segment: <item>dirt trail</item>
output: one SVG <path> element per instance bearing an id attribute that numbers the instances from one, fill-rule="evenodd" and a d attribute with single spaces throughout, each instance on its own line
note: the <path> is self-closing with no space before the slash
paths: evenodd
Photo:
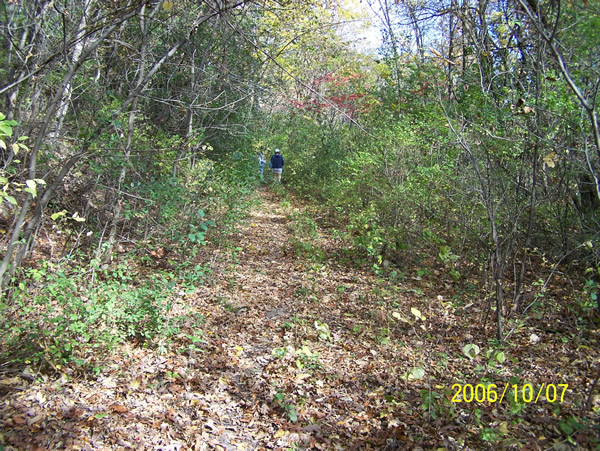
<path id="1" fill-rule="evenodd" d="M 555 417 L 550 403 L 531 404 L 519 418 L 529 421 L 526 428 L 510 421 L 509 403 L 488 405 L 475 415 L 473 405 L 449 403 L 447 389 L 460 380 L 477 384 L 476 376 L 505 381 L 515 371 L 516 363 L 498 367 L 493 374 L 479 372 L 487 341 L 476 311 L 452 307 L 445 299 L 425 295 L 417 289 L 376 279 L 372 273 L 339 264 L 340 244 L 324 236 L 313 237 L 314 258 L 298 258 L 288 211 L 283 212 L 280 201 L 268 188 L 260 192 L 261 200 L 214 259 L 212 282 L 176 299 L 176 309 L 185 306 L 207 319 L 199 330 L 185 324 L 178 342 L 165 354 L 132 344 L 123 349 L 97 380 L 84 380 L 65 376 L 57 380 L 19 380 L 1 393 L 1 437 L 6 449 L 129 449 L 179 450 L 338 449 L 463 449 L 502 448 L 502 442 L 536 443 L 553 433 L 535 419 Z M 550 366 L 565 355 L 544 336 L 544 347 L 529 351 L 527 341 L 517 342 L 518 348 L 506 349 L 507 356 L 520 356 L 519 371 L 531 382 L 545 378 L 551 382 L 577 384 L 580 369 L 564 370 L 560 380 Z M 478 342 L 483 352 L 472 363 L 462 354 L 464 344 Z M 479 438 L 489 424 L 500 438 L 484 443 Z M 543 368 L 534 357 L 549 363 Z M 410 312 L 417 308 L 422 318 Z M 560 406 L 568 413 L 569 405 Z"/>
<path id="2" fill-rule="evenodd" d="M 218 252 L 211 283 L 177 300 L 207 318 L 202 330 L 188 330 L 177 351 L 164 354 L 132 344 L 122 348 L 97 379 L 89 380 L 66 374 L 58 379 L 23 376 L 2 380 L 2 441 L 7 449 L 257 449 L 298 445 L 328 448 L 333 442 L 344 443 L 348 438 L 339 436 L 340 422 L 350 435 L 357 433 L 364 409 L 358 395 L 350 393 L 372 356 L 368 351 L 356 353 L 341 337 L 347 330 L 341 299 L 336 289 L 345 284 L 344 296 L 355 296 L 363 290 L 361 276 L 332 272 L 327 265 L 318 265 L 321 270 L 307 269 L 307 263 L 290 255 L 288 221 L 275 196 L 265 189 L 260 205 L 252 210 L 231 240 L 229 249 Z M 201 351 L 189 350 L 192 340 Z"/>
<path id="3" fill-rule="evenodd" d="M 207 376 L 216 380 L 220 386 L 214 395 L 228 397 L 222 408 L 233 415 L 221 415 L 222 436 L 209 438 L 213 444 L 230 449 L 227 445 L 274 448 L 293 446 L 330 449 L 337 445 L 345 448 L 362 435 L 369 437 L 372 432 L 362 398 L 369 385 L 378 389 L 377 375 L 383 368 L 376 369 L 372 362 L 380 359 L 380 352 L 364 345 L 362 336 L 373 322 L 370 312 L 356 312 L 353 302 L 369 302 L 373 278 L 356 270 L 338 266 L 332 261 L 313 263 L 295 257 L 290 240 L 289 222 L 276 197 L 268 191 L 263 191 L 261 206 L 252 210 L 234 239 L 236 251 L 220 262 L 217 271 L 221 276 L 217 285 L 207 288 L 199 300 L 223 307 L 216 311 L 209 306 L 208 339 L 206 352 L 212 356 L 204 370 Z M 392 362 L 390 373 L 397 373 Z M 228 416 L 232 422 L 222 420 Z"/>
<path id="4" fill-rule="evenodd" d="M 235 251 L 224 256 L 216 269 L 218 284 L 201 289 L 196 301 L 200 311 L 207 314 L 205 357 L 200 366 L 213 400 L 209 408 L 216 428 L 209 431 L 203 425 L 204 443 L 228 449 L 284 449 L 290 447 L 317 449 L 396 448 L 410 444 L 407 434 L 422 438 L 432 435 L 431 445 L 441 441 L 426 429 L 434 430 L 433 424 L 407 426 L 401 416 L 404 410 L 385 401 L 401 393 L 410 414 L 405 418 L 412 419 L 413 408 L 421 404 L 419 392 L 402 383 L 402 376 L 423 361 L 423 343 L 415 329 L 393 319 L 385 307 L 390 301 L 396 305 L 407 302 L 407 297 L 399 293 L 392 295 L 384 290 L 372 273 L 338 264 L 339 244 L 321 237 L 315 239 L 325 258 L 310 259 L 295 257 L 290 221 L 274 194 L 266 190 L 261 193 L 262 205 L 253 209 L 233 240 Z M 405 344 L 391 339 L 393 335 L 416 336 L 416 343 Z M 207 400 L 206 390 L 201 396 Z"/>

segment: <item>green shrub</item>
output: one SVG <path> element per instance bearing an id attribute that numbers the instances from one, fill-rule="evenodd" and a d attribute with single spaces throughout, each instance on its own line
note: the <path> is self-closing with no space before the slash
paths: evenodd
<path id="1" fill-rule="evenodd" d="M 26 270 L 18 292 L 14 295 L 12 304 L 0 306 L 3 315 L 6 319 L 0 331 L 1 353 L 4 359 L 27 363 L 46 364 L 56 368 L 74 363 L 79 366 L 90 367 L 117 346 L 128 340 L 133 340 L 151 346 L 160 341 L 168 340 L 177 330 L 177 318 L 171 318 L 171 293 L 173 284 L 160 274 L 145 278 L 131 271 L 125 262 L 112 269 L 99 274 L 102 279 L 93 284 L 86 283 L 90 273 L 86 271 L 59 268 L 53 272 L 47 263 L 40 269 Z M 28 299 L 31 292 L 36 292 L 33 302 Z M 136 278 L 136 284 L 131 283 Z"/>

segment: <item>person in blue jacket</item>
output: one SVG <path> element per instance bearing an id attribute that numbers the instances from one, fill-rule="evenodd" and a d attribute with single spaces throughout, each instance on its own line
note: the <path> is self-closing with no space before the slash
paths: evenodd
<path id="1" fill-rule="evenodd" d="M 282 182 L 281 181 L 282 170 L 284 165 L 284 160 L 281 154 L 279 149 L 275 149 L 274 153 L 270 160 L 270 165 L 273 171 L 273 173 L 278 182 Z"/>

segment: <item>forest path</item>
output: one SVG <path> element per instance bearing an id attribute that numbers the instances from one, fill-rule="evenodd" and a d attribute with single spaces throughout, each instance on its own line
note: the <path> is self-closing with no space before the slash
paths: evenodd
<path id="1" fill-rule="evenodd" d="M 432 423 L 421 425 L 421 419 L 410 425 L 403 422 L 413 416 L 412 407 L 421 405 L 420 393 L 402 377 L 414 368 L 422 366 L 434 347 L 424 339 L 425 332 L 390 316 L 393 309 L 402 309 L 402 315 L 410 323 L 410 291 L 391 286 L 360 265 L 340 264 L 343 243 L 332 239 L 320 231 L 310 214 L 305 214 L 294 202 L 282 201 L 268 188 L 260 191 L 260 205 L 253 208 L 230 242 L 230 252 L 224 252 L 215 267 L 214 285 L 199 289 L 194 304 L 206 316 L 204 357 L 200 366 L 209 396 L 205 391 L 200 397 L 213 399 L 208 408 L 215 428 L 202 427 L 203 442 L 216 448 L 235 449 L 289 448 L 308 449 L 357 449 L 406 446 L 414 436 L 431 445 L 443 442 Z M 421 298 L 419 307 L 428 314 L 437 308 Z M 403 397 L 402 408 L 388 402 Z M 441 333 L 435 341 L 439 344 L 443 337 Z"/>
<path id="2" fill-rule="evenodd" d="M 281 198 L 267 187 L 258 192 L 259 200 L 222 247 L 207 249 L 199 264 L 213 263 L 209 282 L 190 293 L 175 293 L 173 315 L 185 319 L 175 340 L 161 349 L 144 347 L 143 343 L 129 343 L 115 352 L 96 379 L 66 371 L 59 379 L 30 374 L 0 378 L 0 442 L 7 449 L 40 449 L 257 450 L 268 449 L 502 449 L 506 443 L 528 443 L 536 450 L 563 439 L 557 425 L 556 403 L 516 404 L 506 398 L 503 403 L 452 403 L 453 384 L 478 384 L 486 379 L 504 387 L 513 374 L 524 375 L 520 383 L 568 383 L 571 388 L 560 405 L 562 419 L 576 414 L 590 384 L 588 363 L 598 357 L 593 347 L 574 350 L 552 335 L 537 331 L 544 345 L 531 345 L 529 330 L 514 336 L 510 345 L 503 348 L 503 365 L 488 338 L 494 334 L 482 325 L 482 307 L 449 302 L 440 294 L 446 282 L 441 279 L 431 283 L 409 276 L 394 282 L 348 260 L 342 243 L 319 229 L 310 211 L 304 212 L 292 198 Z M 463 347 L 476 342 L 482 352 L 470 360 L 464 355 Z M 572 360 L 586 352 L 589 356 Z"/>
<path id="3" fill-rule="evenodd" d="M 7 449 L 91 449 L 216 450 L 372 448 L 407 439 L 398 415 L 387 410 L 385 397 L 399 391 L 400 376 L 419 356 L 412 347 L 390 340 L 392 334 L 404 333 L 384 311 L 385 293 L 372 274 L 337 264 L 338 244 L 323 237 L 311 219 L 290 205 L 285 213 L 280 200 L 268 187 L 259 191 L 259 201 L 222 248 L 208 249 L 200 263 L 212 262 L 213 272 L 207 285 L 199 285 L 193 293 L 177 292 L 173 301 L 173 316 L 186 318 L 174 342 L 158 350 L 133 341 L 116 350 L 108 362 L 100 360 L 101 374 L 91 379 L 68 370 L 59 378 L 28 374 L 1 380 L 0 442 Z M 413 391 L 411 405 L 419 402 Z M 299 258 L 294 251 L 301 250 L 304 256 Z"/>
<path id="4" fill-rule="evenodd" d="M 379 346 L 362 336 L 373 329 L 373 321 L 378 319 L 386 327 L 388 320 L 374 309 L 356 308 L 356 303 L 368 305 L 373 299 L 372 288 L 377 285 L 372 275 L 358 270 L 338 265 L 336 244 L 327 240 L 314 228 L 303 223 L 300 209 L 289 206 L 285 212 L 278 197 L 267 188 L 260 192 L 261 204 L 253 209 L 230 241 L 230 249 L 216 265 L 213 277 L 216 283 L 200 290 L 197 300 L 201 311 L 209 311 L 205 330 L 207 342 L 205 352 L 212 357 L 204 361 L 205 376 L 213 379 L 214 399 L 224 398 L 219 405 L 220 413 L 213 418 L 220 434 L 204 431 L 206 443 L 231 449 L 297 446 L 330 449 L 336 445 L 343 447 L 366 440 L 375 444 L 374 431 L 381 431 L 381 422 L 365 412 L 364 399 L 365 391 L 379 390 L 377 397 L 383 396 L 381 373 L 392 380 L 406 362 L 399 353 L 385 352 L 389 365 L 376 364 L 384 356 Z M 296 249 L 309 250 L 307 258 L 296 257 Z M 300 218 L 295 226 L 290 217 Z"/>

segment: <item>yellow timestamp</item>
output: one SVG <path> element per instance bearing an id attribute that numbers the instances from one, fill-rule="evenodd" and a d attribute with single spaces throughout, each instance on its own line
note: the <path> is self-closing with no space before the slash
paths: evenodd
<path id="1" fill-rule="evenodd" d="M 500 403 L 505 399 L 510 400 L 514 399 L 515 402 L 532 403 L 537 403 L 541 398 L 547 402 L 552 403 L 563 403 L 568 388 L 568 384 L 549 384 L 543 383 L 538 389 L 534 389 L 533 385 L 528 383 L 522 385 L 507 383 L 499 387 L 495 384 L 457 384 L 452 385 L 452 389 L 454 393 L 451 399 L 452 403 L 459 403 L 463 402 L 467 403 L 476 402 Z"/>

